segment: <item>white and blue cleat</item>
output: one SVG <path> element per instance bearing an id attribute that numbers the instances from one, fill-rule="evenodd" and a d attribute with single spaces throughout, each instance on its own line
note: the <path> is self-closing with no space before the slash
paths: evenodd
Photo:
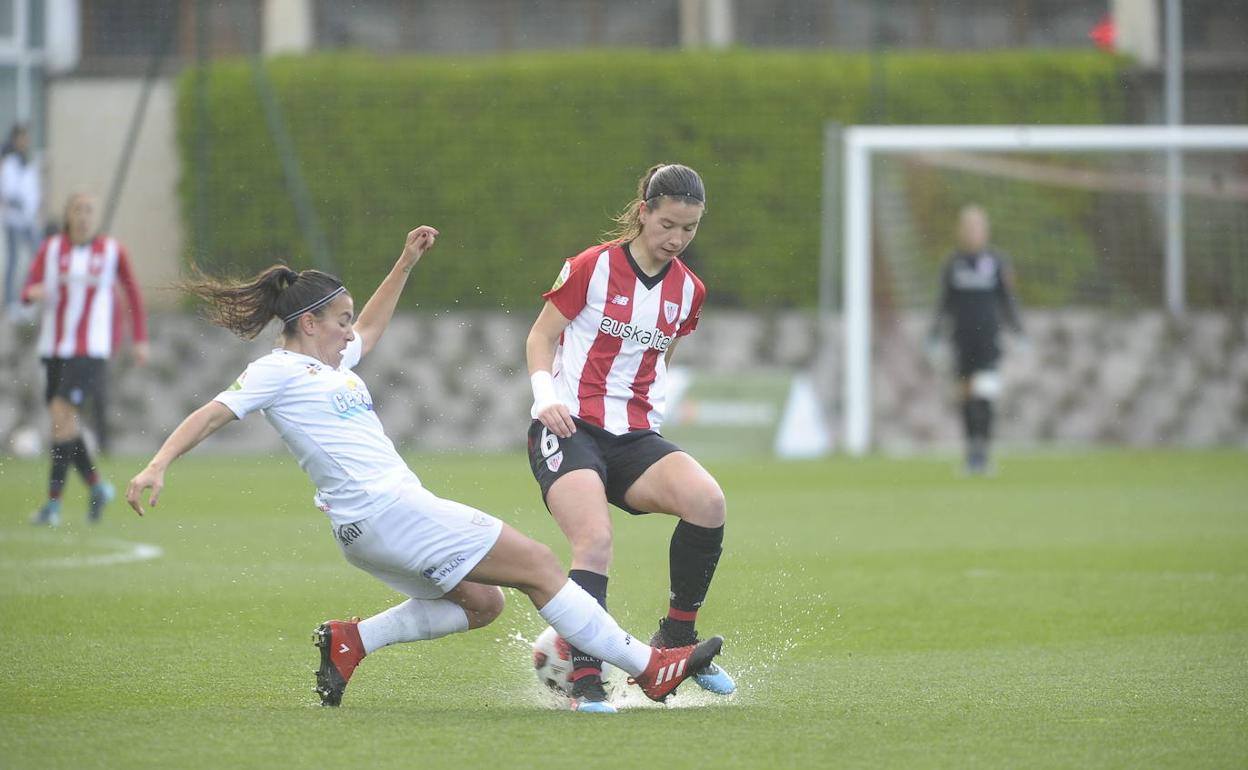
<path id="1" fill-rule="evenodd" d="M 718 695 L 732 695 L 736 690 L 736 684 L 732 677 L 718 665 L 713 662 L 694 675 L 695 681 L 702 689 Z"/>
<path id="2" fill-rule="evenodd" d="M 88 515 L 87 519 L 89 523 L 97 523 L 101 520 L 103 511 L 107 504 L 115 498 L 115 487 L 110 481 L 100 480 L 90 488 Z"/>
<path id="3" fill-rule="evenodd" d="M 590 700 L 582 697 L 572 699 L 572 708 L 576 711 L 586 713 L 599 713 L 612 714 L 617 713 L 617 708 L 607 701 Z"/>
<path id="4" fill-rule="evenodd" d="M 573 685 L 571 696 L 571 709 L 579 712 L 612 714 L 617 713 L 617 708 L 610 703 L 601 674 L 589 674 L 577 680 Z"/>
<path id="5" fill-rule="evenodd" d="M 38 526 L 57 527 L 61 522 L 60 500 L 49 500 L 30 520 L 30 524 Z"/>

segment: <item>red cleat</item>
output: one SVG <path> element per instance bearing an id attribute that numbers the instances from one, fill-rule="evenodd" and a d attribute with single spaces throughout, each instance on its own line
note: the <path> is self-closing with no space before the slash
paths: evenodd
<path id="1" fill-rule="evenodd" d="M 359 617 L 348 621 L 331 620 L 321 624 L 313 633 L 313 642 L 321 651 L 321 664 L 316 673 L 317 686 L 315 690 L 320 697 L 323 706 L 339 706 L 347 683 L 358 664 L 366 656 L 358 630 Z"/>
<path id="2" fill-rule="evenodd" d="M 650 699 L 661 702 L 679 686 L 681 682 L 704 668 L 721 650 L 724 639 L 720 636 L 714 636 L 695 645 L 675 648 L 654 648 L 648 667 L 644 672 L 629 681 L 638 685 Z"/>

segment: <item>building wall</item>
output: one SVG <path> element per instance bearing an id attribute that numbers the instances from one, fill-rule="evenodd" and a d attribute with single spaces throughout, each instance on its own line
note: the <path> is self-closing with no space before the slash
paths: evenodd
<path id="1" fill-rule="evenodd" d="M 1007 352 L 1002 368 L 1004 391 L 996 431 L 1004 444 L 1015 447 L 1092 446 L 1248 447 L 1248 321 L 1226 315 L 1197 314 L 1178 324 L 1158 312 L 1123 315 L 1087 310 L 1027 312 L 1031 348 Z M 400 315 L 360 367 L 388 433 L 401 448 L 419 451 L 490 451 L 522 449 L 531 397 L 522 344 L 531 319 L 505 312 Z M 188 314 L 164 314 L 153 320 L 152 364 L 142 370 L 118 359 L 111 378 L 115 451 L 122 454 L 149 455 L 184 416 L 228 386 L 247 364 L 273 347 L 275 329 L 246 344 Z M 960 441 L 958 410 L 948 366 L 929 366 L 922 352 L 928 317 L 912 313 L 890 333 L 877 335 L 872 387 L 876 447 L 888 453 L 957 451 Z M 810 314 L 794 311 L 767 316 L 713 309 L 676 357 L 691 373 L 723 377 L 743 373 L 812 371 L 831 405 L 841 376 L 836 352 L 818 364 L 816 326 Z M 8 450 L 14 432 L 29 427 L 46 433 L 46 414 L 41 403 L 42 372 L 33 351 L 33 329 L 0 325 L 0 368 L 16 375 L 0 379 L 0 456 Z M 261 417 L 255 416 L 225 431 L 202 450 L 240 454 L 284 452 L 281 442 Z M 832 324 L 832 339 L 840 340 L 840 324 Z"/>
<path id="2" fill-rule="evenodd" d="M 45 158 L 45 215 L 50 222 L 60 219 L 64 199 L 74 190 L 85 189 L 99 196 L 101 216 L 124 148 L 126 134 L 141 93 L 142 79 L 137 77 L 101 78 L 56 78 L 48 84 L 48 139 Z M 149 305 L 156 308 L 168 307 L 176 300 L 171 292 L 159 290 L 178 277 L 183 245 L 182 228 L 176 189 L 179 165 L 175 144 L 174 88 L 171 79 L 160 79 L 155 85 L 111 230 L 126 246 Z"/>

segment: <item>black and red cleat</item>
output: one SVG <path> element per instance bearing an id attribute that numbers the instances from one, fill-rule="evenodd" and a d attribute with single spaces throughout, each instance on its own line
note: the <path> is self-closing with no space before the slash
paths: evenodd
<path id="1" fill-rule="evenodd" d="M 722 649 L 723 637 L 714 636 L 695 645 L 673 648 L 654 647 L 649 664 L 644 672 L 630 681 L 638 685 L 650 699 L 661 702 L 670 694 L 687 678 L 706 667 Z"/>
<path id="2" fill-rule="evenodd" d="M 321 624 L 313 633 L 313 642 L 321 651 L 321 662 L 316 674 L 316 693 L 320 696 L 322 705 L 334 707 L 339 706 L 348 681 L 359 663 L 366 656 L 358 630 L 358 617 L 348 621 L 332 620 Z"/>

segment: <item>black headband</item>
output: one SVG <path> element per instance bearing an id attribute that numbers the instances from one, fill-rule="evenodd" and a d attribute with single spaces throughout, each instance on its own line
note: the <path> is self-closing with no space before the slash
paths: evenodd
<path id="1" fill-rule="evenodd" d="M 339 286 L 325 296 L 319 299 L 293 313 L 288 315 L 283 318 L 283 323 L 289 323 L 307 312 L 312 312 L 326 304 L 339 295 L 346 291 L 345 286 Z"/>
<path id="2" fill-rule="evenodd" d="M 700 203 L 705 202 L 701 195 L 691 192 L 652 192 L 652 189 L 658 176 L 671 166 L 663 166 L 656 170 L 647 184 L 645 200 L 648 202 L 662 196 L 679 197 L 689 198 Z"/>

